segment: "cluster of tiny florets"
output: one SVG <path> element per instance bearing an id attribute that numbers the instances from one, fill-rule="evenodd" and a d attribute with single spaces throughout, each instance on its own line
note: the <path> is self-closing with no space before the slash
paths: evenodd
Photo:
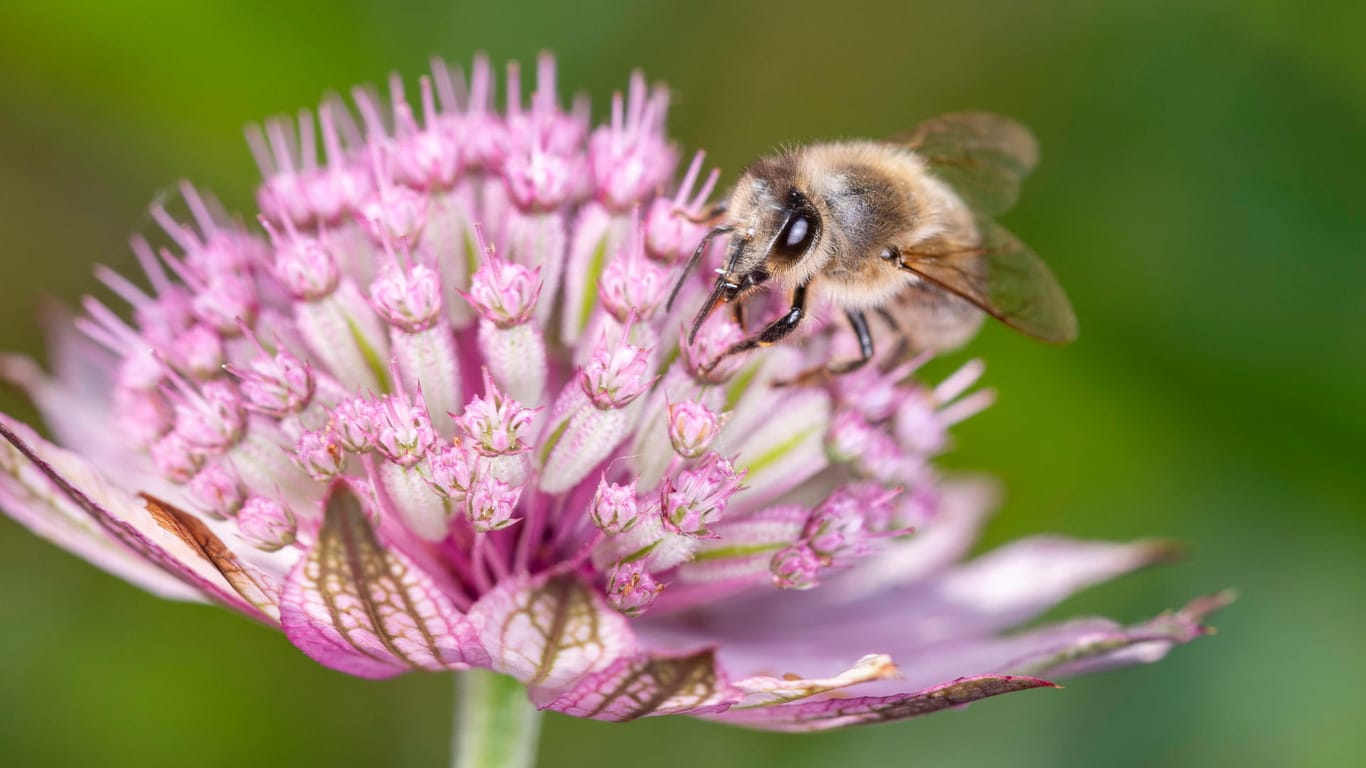
<path id="1" fill-rule="evenodd" d="M 702 220 L 718 180 L 697 152 L 677 182 L 679 152 L 665 132 L 669 93 L 636 74 L 596 128 L 582 97 L 566 107 L 557 94 L 553 60 L 539 60 L 531 95 L 523 98 L 520 69 L 508 68 L 504 106 L 496 106 L 493 70 L 477 58 L 469 77 L 437 60 L 413 104 L 395 77 L 386 99 L 360 88 L 351 107 L 338 98 L 247 132 L 260 170 L 259 216 L 247 225 L 226 215 L 209 196 L 184 184 L 185 217 L 159 204 L 151 210 L 168 244 L 133 241 L 147 289 L 106 269 L 99 277 L 132 308 L 130 320 L 91 298 L 79 326 L 119 358 L 113 401 L 123 439 L 210 519 L 231 521 L 240 540 L 269 553 L 310 540 L 328 485 L 346 477 L 368 492 L 378 515 L 442 553 L 463 592 L 473 599 L 507 573 L 572 563 L 588 572 L 615 607 L 632 616 L 671 598 L 686 606 L 696 584 L 714 585 L 716 594 L 756 586 L 807 589 L 934 515 L 937 495 L 930 459 L 947 447 L 946 429 L 988 404 L 989 394 L 963 395 L 981 372 L 972 365 L 931 390 L 909 380 L 916 361 L 887 371 L 876 365 L 836 381 L 778 387 L 788 374 L 820 360 L 802 347 L 720 358 L 748 332 L 726 316 L 714 317 L 689 341 L 681 333 L 706 279 L 688 278 L 672 311 L 664 305 L 682 262 L 707 232 Z"/>

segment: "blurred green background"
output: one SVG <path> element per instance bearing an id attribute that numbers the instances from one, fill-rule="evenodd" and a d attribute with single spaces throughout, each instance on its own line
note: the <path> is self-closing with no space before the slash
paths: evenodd
<path id="1" fill-rule="evenodd" d="M 0 17 L 0 349 L 40 350 L 34 309 L 43 294 L 71 300 L 96 287 L 89 264 L 132 265 L 124 243 L 154 192 L 182 176 L 215 190 L 234 210 L 247 211 L 257 177 L 240 132 L 245 122 L 314 103 L 325 89 L 381 80 L 391 68 L 414 80 L 434 52 L 462 62 L 481 48 L 498 61 L 556 50 L 565 86 L 590 90 L 598 113 L 636 65 L 677 90 L 672 132 L 685 148 L 705 147 L 729 174 L 778 141 L 891 134 L 939 112 L 980 107 L 1016 116 L 1035 129 L 1045 150 L 1042 166 L 1006 223 L 1045 255 L 1071 293 L 1083 326 L 1080 343 L 1051 349 L 993 327 L 976 343 L 1001 404 L 963 427 L 951 464 L 996 472 L 1010 491 L 990 541 L 1051 529 L 1088 537 L 1174 536 L 1193 545 L 1189 562 L 1129 577 L 1071 600 L 1058 614 L 1095 611 L 1135 621 L 1203 592 L 1236 585 L 1243 598 L 1215 620 L 1221 634 L 1177 651 L 1160 665 L 1070 681 L 1066 690 L 1022 693 L 918 721 L 808 737 L 761 735 L 674 717 L 618 726 L 547 717 L 542 766 L 964 765 L 969 766 L 1340 766 L 1363 755 L 1366 461 L 1366 183 L 1366 5 L 1266 2 L 784 3 L 435 3 L 335 0 L 323 4 L 4 2 Z M 447 677 L 414 675 L 380 684 L 351 679 L 309 663 L 281 637 L 224 611 L 158 602 L 40 541 L 0 520 L 0 763 L 7 765 L 439 765 L 446 759 L 451 686 Z M 31 416 L 19 397 L 4 391 L 0 409 Z"/>

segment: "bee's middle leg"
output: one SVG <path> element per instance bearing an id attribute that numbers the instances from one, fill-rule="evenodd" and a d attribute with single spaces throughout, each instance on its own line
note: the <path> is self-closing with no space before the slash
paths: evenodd
<path id="1" fill-rule="evenodd" d="M 829 365 L 827 369 L 830 373 L 838 375 L 854 371 L 862 367 L 872 360 L 875 352 L 874 344 L 866 317 L 861 311 L 851 311 L 846 313 L 847 318 L 859 344 L 859 358 Z"/>
<path id="2" fill-rule="evenodd" d="M 883 364 L 889 369 L 910 355 L 912 348 L 910 336 L 893 315 L 884 307 L 879 307 L 876 311 L 896 337 L 896 345 L 891 354 L 884 359 Z"/>

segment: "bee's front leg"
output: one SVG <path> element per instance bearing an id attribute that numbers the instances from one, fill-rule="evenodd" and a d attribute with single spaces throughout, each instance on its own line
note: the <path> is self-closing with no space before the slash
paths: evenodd
<path id="1" fill-rule="evenodd" d="M 702 367 L 702 373 L 708 373 L 727 357 L 761 347 L 766 347 L 781 340 L 791 333 L 800 323 L 806 312 L 807 286 L 803 283 L 794 289 L 790 307 L 784 315 L 763 328 L 759 333 L 735 344 L 728 348 L 719 357 Z"/>

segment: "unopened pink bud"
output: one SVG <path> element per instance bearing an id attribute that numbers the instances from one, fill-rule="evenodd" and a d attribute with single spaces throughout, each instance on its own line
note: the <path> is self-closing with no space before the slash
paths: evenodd
<path id="1" fill-rule="evenodd" d="M 520 488 L 514 488 L 508 484 L 490 477 L 481 477 L 476 479 L 466 495 L 465 507 L 468 517 L 476 532 L 483 533 L 502 529 L 510 526 L 521 520 L 512 518 L 520 495 Z"/>
<path id="2" fill-rule="evenodd" d="M 469 291 L 463 295 L 482 317 L 503 328 L 507 328 L 527 323 L 534 312 L 542 286 L 538 268 L 534 269 L 504 260 L 490 252 L 473 276 Z"/>
<path id="3" fill-rule="evenodd" d="M 689 400 L 668 405 L 668 428 L 670 440 L 676 453 L 686 458 L 695 458 L 705 453 L 719 432 L 725 420 L 698 401 Z"/>
<path id="4" fill-rule="evenodd" d="M 665 298 L 669 289 L 669 276 L 661 266 L 644 258 L 644 254 L 632 252 L 619 257 L 606 266 L 600 278 L 600 298 L 605 308 L 620 322 L 626 322 L 629 316 L 648 320 Z"/>
<path id="5" fill-rule="evenodd" d="M 947 426 L 939 416 L 934 402 L 927 391 L 917 388 L 909 392 L 896 410 L 894 425 L 895 434 L 900 443 L 913 452 L 926 456 L 937 454 L 944 449 L 948 442 Z"/>
<path id="6" fill-rule="evenodd" d="M 246 417 L 240 396 L 235 386 L 230 381 L 214 380 L 202 384 L 197 395 L 188 393 L 176 407 L 176 418 L 175 431 L 189 444 L 200 450 L 211 453 L 217 453 L 227 449 L 240 440 L 246 427 Z"/>
<path id="7" fill-rule="evenodd" d="M 321 240 L 292 233 L 283 240 L 276 238 L 276 248 L 274 260 L 274 274 L 291 294 L 297 298 L 311 301 L 320 299 L 332 293 L 337 287 L 340 277 L 336 261 Z"/>
<path id="8" fill-rule="evenodd" d="M 346 450 L 361 454 L 370 449 L 373 445 L 380 418 L 380 409 L 373 400 L 359 397 L 351 397 L 340 402 L 330 413 L 330 427 L 340 443 Z"/>
<path id="9" fill-rule="evenodd" d="M 162 476 L 174 483 L 182 484 L 190 481 L 198 471 L 203 461 L 203 454 L 197 450 L 177 432 L 173 431 L 165 435 L 151 446 L 149 450 L 153 463 Z"/>
<path id="10" fill-rule="evenodd" d="M 404 467 L 410 467 L 420 461 L 435 444 L 437 437 L 419 393 L 417 401 L 413 402 L 401 394 L 384 397 L 378 409 L 375 431 L 375 447 L 389 460 Z"/>
<path id="11" fill-rule="evenodd" d="M 431 78 L 425 77 L 421 80 L 424 127 L 418 130 L 411 108 L 401 95 L 396 97 L 395 112 L 398 134 L 388 147 L 388 159 L 396 178 L 405 184 L 416 189 L 447 189 L 454 185 L 462 169 L 464 157 L 461 148 L 463 129 L 457 113 L 437 113 Z"/>
<path id="12" fill-rule="evenodd" d="M 694 194 L 694 189 L 700 177 L 705 154 L 699 151 L 694 157 L 673 199 L 658 198 L 651 203 L 645 218 L 645 242 L 647 252 L 653 257 L 666 263 L 674 263 L 689 255 L 703 239 L 711 224 L 704 221 L 707 199 L 715 187 L 719 174 L 713 169 Z"/>
<path id="13" fill-rule="evenodd" d="M 405 241 L 414 244 L 420 235 L 426 220 L 427 198 L 425 193 L 407 187 L 385 184 L 376 191 L 360 206 L 356 216 L 373 242 L 377 244 Z"/>
<path id="14" fill-rule="evenodd" d="M 212 463 L 204 466 L 190 481 L 188 487 L 189 494 L 197 509 L 216 519 L 224 519 L 236 515 L 244 503 L 246 492 L 235 473 L 218 463 Z"/>
<path id="15" fill-rule="evenodd" d="M 304 190 L 318 219 L 327 223 L 336 223 L 349 213 L 358 212 L 373 193 L 374 186 L 372 170 L 365 165 L 351 164 L 347 159 L 329 157 L 329 167 L 301 178 Z M 328 105 L 324 105 L 323 124 L 325 133 L 329 124 Z"/>
<path id="16" fill-rule="evenodd" d="M 473 448 L 484 456 L 496 456 L 522 453 L 530 449 L 525 439 L 538 409 L 526 408 L 502 392 L 485 369 L 484 375 L 485 395 L 472 398 L 456 422 L 473 443 Z"/>
<path id="17" fill-rule="evenodd" d="M 648 608 L 663 589 L 663 585 L 658 584 L 642 562 L 642 561 L 619 562 L 613 566 L 608 575 L 607 592 L 608 600 L 616 609 L 629 616 L 639 615 Z"/>
<path id="18" fill-rule="evenodd" d="M 231 372 L 240 378 L 239 386 L 246 408 L 278 418 L 303 410 L 311 402 L 315 388 L 315 381 L 310 366 L 288 351 L 282 348 L 273 355 L 261 354 L 250 363 L 247 369 L 232 368 Z"/>
<path id="19" fill-rule="evenodd" d="M 177 366 L 187 374 L 196 378 L 209 378 L 220 373 L 224 360 L 222 337 L 217 331 L 202 323 L 196 323 L 177 336 L 173 343 L 170 357 L 174 360 Z"/>
<path id="20" fill-rule="evenodd" d="M 610 209 L 619 211 L 626 210 L 645 201 L 665 179 L 672 169 L 673 153 L 668 144 L 659 137 L 651 135 L 640 136 L 629 142 L 616 142 L 607 129 L 600 129 L 592 137 L 590 143 L 590 159 L 594 185 L 600 201 Z"/>
<path id="21" fill-rule="evenodd" d="M 125 434 L 132 445 L 139 448 L 148 448 L 172 428 L 174 421 L 174 411 L 161 393 L 153 389 L 137 389 L 118 385 L 114 391 L 114 411 L 119 429 Z"/>
<path id="22" fill-rule="evenodd" d="M 576 158 L 537 149 L 527 153 L 516 153 L 507 157 L 503 164 L 502 173 L 511 201 L 524 211 L 531 212 L 551 211 L 567 203 L 574 189 L 575 176 L 579 169 Z"/>
<path id="23" fill-rule="evenodd" d="M 289 171 L 269 176 L 257 190 L 257 201 L 263 214 L 276 221 L 304 224 L 310 221 L 314 215 L 311 202 L 306 195 L 304 185 L 300 176 Z"/>
<path id="24" fill-rule="evenodd" d="M 595 130 L 589 140 L 589 159 L 594 188 L 598 199 L 612 210 L 627 210 L 642 202 L 667 180 L 673 171 L 675 156 L 663 133 L 668 94 L 662 89 L 649 90 L 642 74 L 635 72 L 626 99 L 620 93 L 614 96 L 610 123 Z"/>
<path id="25" fill-rule="evenodd" d="M 346 455 L 340 441 L 330 429 L 304 431 L 295 443 L 294 461 L 307 475 L 320 482 L 328 482 L 340 474 L 345 465 Z"/>
<path id="26" fill-rule="evenodd" d="M 195 295 L 192 304 L 195 314 L 203 321 L 224 335 L 235 336 L 239 331 L 239 324 L 243 321 L 250 325 L 260 307 L 255 285 L 247 275 L 216 270 L 205 282 L 204 288 Z"/>
<path id="27" fill-rule="evenodd" d="M 262 497 L 252 497 L 246 501 L 235 518 L 240 536 L 252 546 L 267 552 L 273 552 L 294 543 L 297 533 L 297 523 L 294 515 L 290 509 L 279 501 Z"/>
<path id="28" fill-rule="evenodd" d="M 842 462 L 854 460 L 863 453 L 876 430 L 867 422 L 859 412 L 851 409 L 847 409 L 839 411 L 832 421 L 826 439 L 826 449 L 833 460 Z"/>
<path id="29" fill-rule="evenodd" d="M 813 511 L 804 531 L 809 548 L 825 561 L 839 557 L 861 555 L 866 550 L 867 538 L 864 527 L 864 516 L 850 498 L 837 498 L 833 496 Z"/>
<path id="30" fill-rule="evenodd" d="M 604 336 L 595 348 L 589 361 L 580 372 L 580 384 L 595 406 L 601 409 L 624 407 L 649 389 L 654 384 L 654 377 L 649 376 L 650 349 L 623 343 L 610 348 Z"/>
<path id="31" fill-rule="evenodd" d="M 818 585 L 817 576 L 822 567 L 819 556 L 802 540 L 780 550 L 772 559 L 770 566 L 774 584 L 781 589 L 808 590 Z"/>
<path id="32" fill-rule="evenodd" d="M 436 493 L 444 498 L 463 501 L 474 481 L 476 464 L 476 456 L 471 450 L 459 445 L 447 444 L 429 454 L 424 478 Z"/>
<path id="33" fill-rule="evenodd" d="M 414 333 L 431 327 L 442 314 L 440 277 L 437 271 L 425 265 L 417 264 L 405 270 L 392 266 L 386 268 L 370 286 L 371 300 L 374 307 L 387 322 L 409 333 Z"/>
<path id="34" fill-rule="evenodd" d="M 610 536 L 619 534 L 632 528 L 638 520 L 638 501 L 634 482 L 623 485 L 608 483 L 604 477 L 600 482 L 590 508 L 590 515 L 594 524 L 606 534 Z"/>
<path id="35" fill-rule="evenodd" d="M 713 452 L 697 466 L 682 472 L 674 479 L 666 482 L 661 497 L 665 525 L 680 535 L 702 538 L 711 537 L 710 526 L 721 518 L 732 495 L 739 489 L 743 474 L 737 474 L 728 460 Z"/>

